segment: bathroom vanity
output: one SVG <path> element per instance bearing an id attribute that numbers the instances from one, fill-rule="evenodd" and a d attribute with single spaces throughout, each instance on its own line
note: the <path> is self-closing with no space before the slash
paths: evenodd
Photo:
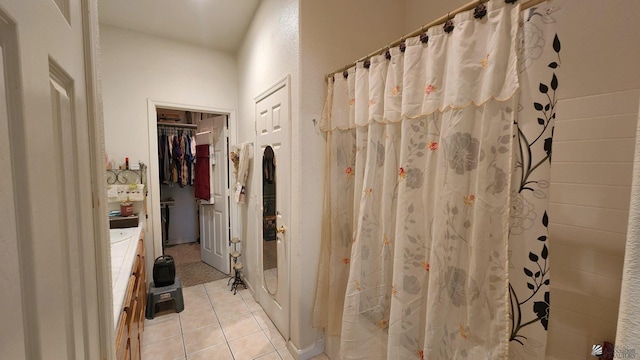
<path id="1" fill-rule="evenodd" d="M 121 229 L 110 229 L 111 246 L 112 280 L 114 315 L 114 323 L 116 331 L 116 359 L 140 359 L 142 339 L 144 327 L 144 315 L 147 298 L 146 293 L 146 279 L 144 233 L 141 223 L 138 227 Z"/>

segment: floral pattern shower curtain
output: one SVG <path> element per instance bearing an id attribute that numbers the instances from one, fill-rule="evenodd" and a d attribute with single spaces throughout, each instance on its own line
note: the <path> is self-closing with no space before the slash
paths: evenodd
<path id="1" fill-rule="evenodd" d="M 528 23 L 549 18 L 530 16 L 535 9 L 521 13 L 519 6 L 493 0 L 474 12 L 458 13 L 449 26 L 429 28 L 426 34 L 406 40 L 402 46 L 363 62 L 330 80 L 321 127 L 327 134 L 325 197 L 322 246 L 313 322 L 331 336 L 340 336 L 340 356 L 344 359 L 474 359 L 543 358 L 546 339 L 549 275 L 546 227 L 546 195 L 555 104 L 556 76 L 534 95 L 519 96 L 523 80 L 527 88 L 537 80 L 527 71 L 544 57 L 547 31 L 540 37 L 526 33 L 533 29 Z M 520 99 L 530 101 L 542 93 L 548 101 L 536 100 L 532 111 Z"/>

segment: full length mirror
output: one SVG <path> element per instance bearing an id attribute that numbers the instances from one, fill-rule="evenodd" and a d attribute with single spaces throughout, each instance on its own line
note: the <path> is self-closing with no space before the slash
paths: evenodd
<path id="1" fill-rule="evenodd" d="M 277 291 L 278 276 L 277 259 L 277 233 L 276 186 L 276 167 L 275 156 L 272 146 L 267 146 L 264 151 L 263 156 L 262 172 L 263 176 L 262 182 L 263 190 L 263 234 L 262 249 L 263 271 L 265 287 L 271 295 L 275 295 Z"/>

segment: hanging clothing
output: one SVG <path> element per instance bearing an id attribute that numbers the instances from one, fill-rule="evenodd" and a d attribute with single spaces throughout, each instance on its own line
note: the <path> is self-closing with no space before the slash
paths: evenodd
<path id="1" fill-rule="evenodd" d="M 159 180 L 160 184 L 163 184 L 165 180 L 164 173 L 164 151 L 165 145 L 162 141 L 164 134 L 158 134 L 158 148 L 157 150 L 158 154 L 159 174 Z"/>
<path id="2" fill-rule="evenodd" d="M 179 186 L 184 187 L 187 183 L 187 177 L 188 177 L 186 161 L 187 160 L 186 153 L 186 135 L 182 134 L 180 137 L 180 147 L 182 154 L 179 165 L 180 177 Z"/>
<path id="3" fill-rule="evenodd" d="M 209 145 L 205 144 L 203 145 L 197 145 L 196 152 L 195 175 L 194 183 L 195 185 L 195 198 L 202 199 L 208 201 L 210 200 L 210 175 L 209 168 L 210 164 L 209 151 Z"/>
<path id="4" fill-rule="evenodd" d="M 275 179 L 275 155 L 271 146 L 267 146 L 264 151 L 263 160 L 263 177 L 265 182 L 269 183 L 273 183 Z"/>
<path id="5" fill-rule="evenodd" d="M 180 161 L 182 154 L 180 147 L 179 140 L 177 136 L 173 136 L 172 139 L 172 182 L 174 183 L 178 183 L 180 178 L 179 179 L 180 174 L 179 167 Z"/>
<path id="6" fill-rule="evenodd" d="M 191 185 L 191 179 L 192 181 L 191 173 L 192 157 L 190 144 L 191 140 L 190 141 L 191 137 L 187 134 L 185 137 L 185 164 L 187 169 L 186 184 L 187 185 Z"/>

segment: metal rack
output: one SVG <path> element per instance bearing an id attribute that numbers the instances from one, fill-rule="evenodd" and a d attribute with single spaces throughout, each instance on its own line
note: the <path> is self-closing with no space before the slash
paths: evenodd
<path id="1" fill-rule="evenodd" d="M 147 166 L 143 163 L 139 161 L 139 169 L 135 170 L 131 169 L 107 169 L 105 174 L 107 185 L 116 185 L 139 184 L 144 184 L 146 189 L 146 172 Z"/>

